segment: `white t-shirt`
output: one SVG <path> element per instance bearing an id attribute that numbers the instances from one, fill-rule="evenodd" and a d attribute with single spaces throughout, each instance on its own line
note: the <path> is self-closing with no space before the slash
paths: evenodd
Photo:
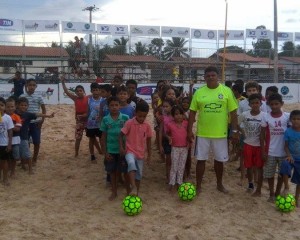
<path id="1" fill-rule="evenodd" d="M 0 146 L 7 146 L 8 144 L 8 130 L 14 128 L 14 125 L 12 120 L 10 116 L 6 114 L 5 113 L 2 117 L 2 121 L 0 123 Z"/>
<path id="2" fill-rule="evenodd" d="M 252 146 L 260 146 L 260 141 L 261 123 L 263 118 L 266 113 L 262 112 L 261 112 L 257 115 L 253 116 L 250 112 L 251 111 L 245 111 L 247 112 L 243 112 L 239 117 L 239 123 L 241 127 L 242 128 L 243 128 L 245 135 L 244 143 L 245 143 Z"/>
<path id="3" fill-rule="evenodd" d="M 270 137 L 269 142 L 269 147 L 268 154 L 269 156 L 278 157 L 285 157 L 286 155 L 284 148 L 285 143 L 284 138 L 284 133 L 287 128 L 289 124 L 289 113 L 283 112 L 281 116 L 279 117 L 272 117 L 270 113 L 267 113 L 263 118 L 261 124 L 262 127 L 266 127 L 266 131 L 268 131 Z M 265 140 L 268 141 L 268 139 Z"/>
<path id="4" fill-rule="evenodd" d="M 240 115 L 244 112 L 251 110 L 251 106 L 250 108 L 248 99 L 245 99 L 239 102 L 239 106 L 237 112 L 238 115 Z M 262 104 L 260 108 L 261 111 L 266 113 L 267 111 L 267 106 L 265 101 L 262 101 Z"/>
<path id="5" fill-rule="evenodd" d="M 84 71 L 88 70 L 88 64 L 86 61 L 85 63 L 81 62 L 79 65 L 80 68 Z"/>

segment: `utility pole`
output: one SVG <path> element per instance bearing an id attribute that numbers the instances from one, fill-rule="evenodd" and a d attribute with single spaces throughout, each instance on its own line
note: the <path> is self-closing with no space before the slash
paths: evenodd
<path id="1" fill-rule="evenodd" d="M 274 83 L 278 83 L 278 34 L 277 13 L 277 0 L 274 0 Z"/>
<path id="2" fill-rule="evenodd" d="M 224 83 L 226 79 L 225 74 L 226 74 L 225 71 L 226 65 L 225 67 L 226 55 L 226 48 L 227 32 L 227 20 L 228 8 L 228 4 L 227 0 L 225 0 L 226 5 L 225 14 L 225 23 L 224 40 L 223 54 L 222 69 L 222 80 L 221 78 L 222 83 Z"/>
<path id="3" fill-rule="evenodd" d="M 89 34 L 89 67 L 92 67 L 93 63 L 93 56 L 92 39 L 92 34 Z M 91 25 L 92 21 L 92 12 L 98 11 L 100 9 L 94 5 L 95 6 L 90 6 L 83 9 L 83 11 L 89 11 L 89 22 Z"/>

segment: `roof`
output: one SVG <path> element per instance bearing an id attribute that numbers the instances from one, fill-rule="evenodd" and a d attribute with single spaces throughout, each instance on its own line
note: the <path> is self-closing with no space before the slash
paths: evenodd
<path id="1" fill-rule="evenodd" d="M 300 57 L 280 57 L 280 60 L 284 60 L 289 61 L 291 62 L 300 64 Z"/>
<path id="2" fill-rule="evenodd" d="M 104 61 L 113 62 L 148 62 L 159 62 L 160 60 L 153 56 L 139 55 L 111 55 L 107 54 L 104 60 Z"/>
<path id="3" fill-rule="evenodd" d="M 33 57 L 69 57 L 69 55 L 65 49 L 64 48 L 56 47 L 39 47 L 19 46 L 6 46 L 0 45 L 0 56 L 13 57 L 25 56 L 28 57 L 28 56 Z"/>
<path id="4" fill-rule="evenodd" d="M 218 56 L 222 58 L 223 58 L 224 55 L 226 60 L 226 61 L 235 62 L 259 62 L 261 61 L 257 58 L 250 56 L 245 53 L 224 53 L 219 53 Z"/>

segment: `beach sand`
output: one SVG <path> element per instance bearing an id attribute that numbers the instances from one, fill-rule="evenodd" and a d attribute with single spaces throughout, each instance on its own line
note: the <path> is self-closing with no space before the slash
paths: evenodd
<path id="1" fill-rule="evenodd" d="M 42 136 L 42 143 L 37 166 L 34 168 L 35 174 L 30 176 L 17 166 L 16 178 L 11 180 L 11 187 L 0 186 L 0 239 L 148 239 L 285 239 L 300 239 L 300 209 L 284 214 L 275 209 L 275 204 L 267 202 L 268 195 L 267 184 L 264 182 L 262 198 L 253 198 L 246 192 L 246 188 L 237 185 L 240 173 L 236 170 L 238 166 L 238 162 L 228 162 L 225 167 L 224 184 L 231 192 L 226 195 L 216 191 L 216 181 L 212 160 L 208 161 L 203 184 L 203 190 L 196 199 L 191 202 L 181 202 L 177 196 L 170 196 L 165 183 L 165 165 L 160 162 L 156 148 L 153 143 L 153 151 L 152 164 L 144 167 L 144 176 L 141 187 L 141 196 L 144 200 L 142 214 L 132 217 L 126 216 L 121 207 L 122 200 L 125 196 L 125 189 L 119 185 L 119 196 L 113 201 L 107 201 L 111 191 L 106 186 L 103 156 L 97 155 L 98 164 L 91 164 L 89 158 L 87 137 L 82 140 L 79 158 L 74 158 L 74 105 L 47 105 L 47 112 L 57 111 L 55 118 L 46 120 L 43 127 Z M 195 164 L 193 159 L 191 182 L 195 182 Z M 293 104 L 285 107 L 287 111 L 295 109 L 300 105 Z M 292 185 L 293 193 L 296 187 Z M 150 122 L 152 117 L 150 113 L 149 118 Z"/>

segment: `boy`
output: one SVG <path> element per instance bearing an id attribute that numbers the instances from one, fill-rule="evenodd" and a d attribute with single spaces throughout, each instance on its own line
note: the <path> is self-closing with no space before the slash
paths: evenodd
<path id="1" fill-rule="evenodd" d="M 114 77 L 112 81 L 112 87 L 111 94 L 112 96 L 116 96 L 117 92 L 117 90 L 123 83 L 123 78 L 121 76 L 118 75 L 114 76 Z"/>
<path id="2" fill-rule="evenodd" d="M 244 142 L 243 150 L 244 166 L 247 170 L 248 184 L 248 192 L 253 192 L 254 188 L 253 179 L 253 170 L 254 166 L 257 170 L 258 180 L 256 191 L 255 191 L 252 196 L 261 196 L 261 190 L 263 178 L 263 174 L 262 170 L 263 166 L 263 161 L 261 157 L 261 151 L 259 139 L 260 135 L 261 127 L 261 122 L 263 117 L 265 113 L 261 112 L 260 109 L 262 98 L 261 94 L 251 94 L 248 99 L 251 110 L 242 113 L 239 117 L 239 121 L 240 129 L 242 132 L 244 138 L 243 142 Z"/>
<path id="3" fill-rule="evenodd" d="M 136 96 L 136 92 L 137 88 L 138 85 L 136 81 L 132 79 L 128 79 L 130 80 L 126 81 L 126 86 L 129 96 L 128 100 L 127 102 L 135 109 L 137 103 L 142 100 L 142 99 Z"/>
<path id="4" fill-rule="evenodd" d="M 129 118 L 127 115 L 120 113 L 120 105 L 118 97 L 110 97 L 107 101 L 109 108 L 109 114 L 103 118 L 100 128 L 102 132 L 101 143 L 102 151 L 103 149 L 105 169 L 110 175 L 112 189 L 112 193 L 108 200 L 113 201 L 117 196 L 117 172 L 127 173 L 127 167 L 126 162 L 124 156 L 120 157 L 120 149 L 118 137 L 125 123 Z"/>
<path id="5" fill-rule="evenodd" d="M 102 154 L 102 152 L 98 141 L 96 137 L 101 138 L 101 132 L 99 128 L 100 124 L 99 113 L 101 98 L 100 86 L 96 83 L 91 83 L 90 88 L 92 95 L 88 97 L 88 116 L 86 128 L 86 135 L 89 139 L 89 149 L 91 157 L 91 162 L 93 163 L 97 163 L 94 153 L 94 145 L 100 154 Z"/>
<path id="6" fill-rule="evenodd" d="M 37 117 L 50 118 L 54 117 L 54 113 L 50 114 L 52 115 L 48 115 L 41 113 L 34 113 L 28 112 L 29 107 L 29 103 L 28 99 L 24 97 L 20 97 L 18 100 L 17 105 L 17 113 L 20 117 L 22 121 L 22 125 L 20 129 L 20 156 L 21 160 L 22 168 L 25 169 L 25 163 L 28 164 L 29 170 L 29 174 L 33 174 L 32 167 L 32 162 L 31 155 L 29 147 L 29 140 L 28 142 L 29 131 L 30 121 L 36 119 Z"/>
<path id="7" fill-rule="evenodd" d="M 289 189 L 288 178 L 291 177 L 291 172 L 293 168 L 293 174 L 291 180 L 292 183 L 296 184 L 296 191 L 295 196 L 296 202 L 296 206 L 299 207 L 300 184 L 300 127 L 300 110 L 295 110 L 290 113 L 290 119 L 292 126 L 286 130 L 284 135 L 285 145 L 285 151 L 287 156 L 286 160 L 282 162 L 280 174 L 282 174 L 285 187 L 284 191 L 284 195 L 289 193 Z"/>
<path id="8" fill-rule="evenodd" d="M 236 84 L 232 86 L 232 90 L 234 94 L 234 95 L 238 101 L 239 102 L 245 99 L 246 98 L 242 95 L 243 91 L 243 86 L 238 84 Z"/>
<path id="9" fill-rule="evenodd" d="M 101 99 L 99 113 L 100 122 L 102 121 L 103 117 L 107 115 L 109 113 L 108 102 L 107 104 L 107 99 L 111 97 L 111 92 L 112 88 L 110 84 L 105 84 L 100 86 L 102 86 L 101 90 L 102 101 Z"/>
<path id="10" fill-rule="evenodd" d="M 37 82 L 33 79 L 28 79 L 26 83 L 26 93 L 21 95 L 21 97 L 25 97 L 28 99 L 29 103 L 28 112 L 33 113 L 38 113 L 41 109 L 43 114 L 46 114 L 46 108 L 43 100 L 41 95 L 36 93 L 35 91 L 37 87 Z M 32 142 L 34 146 L 34 152 L 32 160 L 33 164 L 36 164 L 39 152 L 41 140 L 41 131 L 42 125 L 44 121 L 44 118 L 38 118 L 36 119 L 31 121 L 29 127 L 29 138 L 31 137 L 32 138 Z"/>
<path id="11" fill-rule="evenodd" d="M 271 109 L 269 105 L 268 104 L 268 100 L 269 96 L 275 93 L 278 93 L 278 88 L 275 86 L 269 86 L 268 88 L 267 86 L 265 93 L 265 97 L 267 102 L 266 107 L 267 105 L 267 111 L 268 113 L 271 112 Z"/>
<path id="12" fill-rule="evenodd" d="M 129 95 L 127 90 L 125 86 L 120 86 L 117 90 L 117 96 L 120 102 L 120 112 L 129 116 L 130 120 L 131 119 L 133 118 L 135 114 L 135 109 L 131 106 L 133 105 L 128 104 Z"/>
<path id="13" fill-rule="evenodd" d="M 143 166 L 145 157 L 145 150 L 147 149 L 148 154 L 146 160 L 147 163 L 150 163 L 151 153 L 151 141 L 152 133 L 151 128 L 149 124 L 145 122 L 145 120 L 149 111 L 149 106 L 146 102 L 142 101 L 137 104 L 136 109 L 136 115 L 134 118 L 127 121 L 122 129 L 119 137 L 120 145 L 120 154 L 122 155 L 126 154 L 125 156 L 128 167 L 128 176 L 130 185 L 130 189 L 128 194 L 132 193 L 138 195 L 139 193 L 140 182 L 142 177 Z M 126 150 L 124 147 L 124 135 L 126 138 Z"/>
<path id="14" fill-rule="evenodd" d="M 16 103 L 14 99 L 12 98 L 8 98 L 6 102 L 6 107 L 5 111 L 11 118 L 14 124 L 12 142 L 12 152 L 10 161 L 8 162 L 10 171 L 10 177 L 14 177 L 15 173 L 16 161 L 20 160 L 19 146 L 20 142 L 20 129 L 22 125 L 22 123 L 21 119 L 19 115 L 15 113 L 16 109 Z"/>
<path id="15" fill-rule="evenodd" d="M 262 157 L 265 162 L 264 167 L 264 178 L 268 179 L 269 190 L 270 192 L 269 202 L 274 202 L 276 196 L 280 194 L 281 189 L 283 181 L 281 176 L 279 174 L 277 184 L 276 191 L 274 194 L 274 178 L 277 166 L 280 172 L 280 168 L 282 161 L 286 159 L 286 154 L 284 148 L 284 133 L 288 127 L 289 121 L 289 113 L 284 112 L 283 113 L 281 109 L 283 105 L 282 97 L 279 93 L 269 96 L 268 103 L 271 109 L 271 112 L 266 114 L 262 120 L 261 125 L 260 143 L 261 145 Z"/>
<path id="16" fill-rule="evenodd" d="M 12 140 L 14 124 L 10 116 L 6 114 L 5 113 L 5 107 L 6 103 L 4 98 L 0 97 L 0 171 L 2 168 L 3 172 L 3 183 L 5 186 L 9 186 L 8 177 L 8 168 L 9 152 L 11 151 L 12 147 Z"/>

